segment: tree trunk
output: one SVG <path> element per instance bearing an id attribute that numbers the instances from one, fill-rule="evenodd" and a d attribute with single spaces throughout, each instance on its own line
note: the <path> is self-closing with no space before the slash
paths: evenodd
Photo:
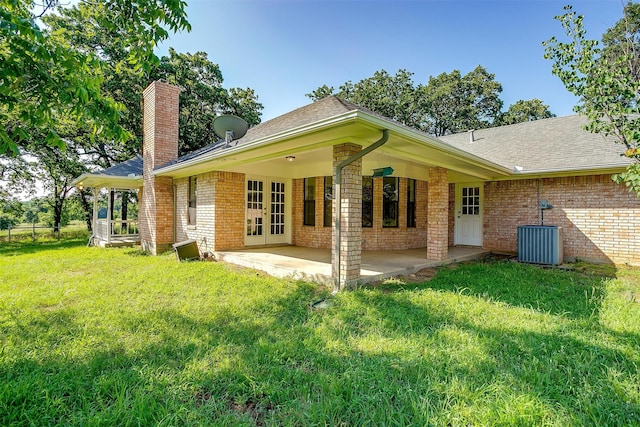
<path id="1" fill-rule="evenodd" d="M 87 198 L 87 194 L 84 189 L 79 191 L 82 206 L 84 210 L 85 214 L 85 219 L 87 226 L 87 230 L 92 233 L 92 223 L 93 217 L 92 206 L 89 202 Z"/>
<path id="2" fill-rule="evenodd" d="M 57 196 L 55 200 L 54 213 L 54 224 L 53 229 L 54 233 L 56 233 L 60 231 L 60 227 L 63 208 L 63 205 L 64 199 L 58 197 Z"/>
<path id="3" fill-rule="evenodd" d="M 112 222 L 115 218 L 114 219 L 115 192 L 114 190 L 111 190 L 109 194 L 110 200 L 110 210 L 111 208 L 110 216 Z"/>
<path id="4" fill-rule="evenodd" d="M 128 218 L 128 212 L 129 192 L 127 191 L 123 191 L 121 197 L 121 219 L 125 222 Z"/>

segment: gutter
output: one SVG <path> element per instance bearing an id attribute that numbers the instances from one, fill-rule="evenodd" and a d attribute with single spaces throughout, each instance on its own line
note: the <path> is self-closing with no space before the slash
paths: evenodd
<path id="1" fill-rule="evenodd" d="M 341 250 L 341 199 L 342 201 L 341 192 L 342 169 L 346 166 L 361 158 L 365 155 L 384 145 L 388 140 L 389 134 L 389 130 L 385 128 L 382 132 L 382 136 L 379 140 L 352 156 L 344 160 L 337 165 L 335 170 L 336 178 L 336 183 L 335 194 L 337 198 L 336 203 L 336 225 L 335 223 L 336 234 L 334 250 L 334 287 L 333 294 L 337 293 L 340 289 L 340 272 Z"/>

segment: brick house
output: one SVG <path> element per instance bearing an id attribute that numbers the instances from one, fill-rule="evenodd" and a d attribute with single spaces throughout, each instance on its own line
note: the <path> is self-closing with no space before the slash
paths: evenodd
<path id="1" fill-rule="evenodd" d="M 360 278 L 361 251 L 424 248 L 425 259 L 443 260 L 451 246 L 475 246 L 499 252 L 517 252 L 517 225 L 546 223 L 563 227 L 564 258 L 640 265 L 640 199 L 612 181 L 611 174 L 622 171 L 628 163 L 612 140 L 582 130 L 586 120 L 579 116 L 560 117 L 435 138 L 335 97 L 329 97 L 255 126 L 242 137 L 229 143 L 215 142 L 195 152 L 178 158 L 178 87 L 155 81 L 144 92 L 144 140 L 142 173 L 128 173 L 130 187 L 140 186 L 139 233 L 142 248 L 155 254 L 167 250 L 175 242 L 192 239 L 205 243 L 209 250 L 216 251 L 270 245 L 287 245 L 331 249 L 334 281 L 342 287 Z M 103 174 L 86 174 L 76 180 L 77 185 L 92 186 L 92 178 Z M 553 209 L 541 210 L 540 201 L 545 200 Z"/>

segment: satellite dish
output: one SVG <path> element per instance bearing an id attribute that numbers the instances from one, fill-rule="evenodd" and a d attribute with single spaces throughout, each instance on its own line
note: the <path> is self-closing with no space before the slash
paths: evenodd
<path id="1" fill-rule="evenodd" d="M 213 125 L 214 131 L 219 137 L 224 139 L 227 144 L 233 140 L 241 138 L 245 135 L 248 129 L 248 123 L 241 118 L 233 115 L 222 115 L 213 120 Z"/>

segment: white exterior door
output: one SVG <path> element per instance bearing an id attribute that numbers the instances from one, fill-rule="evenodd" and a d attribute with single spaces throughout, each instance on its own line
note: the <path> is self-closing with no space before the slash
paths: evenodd
<path id="1" fill-rule="evenodd" d="M 483 230 L 483 185 L 481 184 L 456 184 L 454 244 L 459 245 L 482 246 Z"/>
<path id="2" fill-rule="evenodd" d="M 247 177 L 245 189 L 246 215 L 245 246 L 272 244 L 285 244 L 290 242 L 291 238 L 290 227 L 290 182 L 284 179 L 261 177 Z"/>

